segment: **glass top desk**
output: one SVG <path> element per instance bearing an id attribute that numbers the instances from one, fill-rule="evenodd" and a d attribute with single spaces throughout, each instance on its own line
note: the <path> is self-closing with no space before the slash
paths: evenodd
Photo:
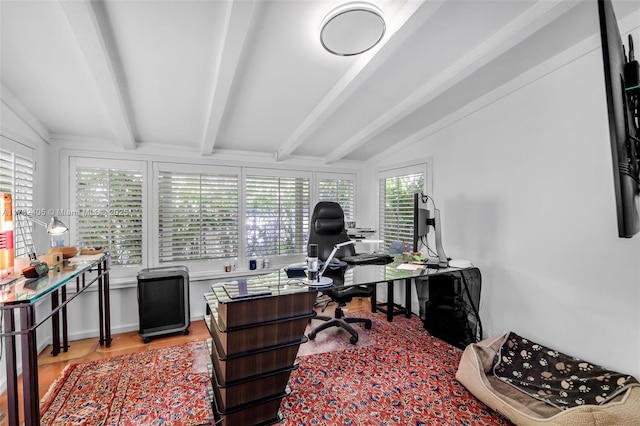
<path id="1" fill-rule="evenodd" d="M 212 363 L 210 371 L 212 384 L 211 399 L 216 419 L 224 425 L 259 425 L 276 423 L 282 420 L 279 410 L 281 401 L 289 392 L 287 385 L 290 371 L 296 368 L 295 359 L 299 345 L 308 340 L 304 333 L 310 319 L 315 316 L 314 306 L 318 291 L 361 285 L 373 285 L 387 282 L 389 294 L 387 303 L 377 304 L 374 292 L 371 311 L 382 310 L 390 322 L 395 314 L 404 313 L 407 317 L 411 317 L 411 281 L 424 280 L 433 274 L 457 273 L 455 268 L 441 269 L 398 269 L 402 256 L 397 256 L 394 262 L 384 265 L 357 265 L 335 270 L 328 269 L 323 276 L 334 279 L 330 286 L 313 286 L 303 277 L 290 279 L 284 269 L 266 274 L 235 278 L 220 278 L 211 285 L 211 292 L 205 294 L 206 309 L 205 320 L 211 336 L 208 342 Z M 393 303 L 393 286 L 395 281 L 405 282 L 405 307 Z"/>
<path id="2" fill-rule="evenodd" d="M 346 270 L 333 270 L 328 268 L 323 275 L 334 280 L 333 285 L 322 287 L 315 287 L 309 284 L 304 277 L 298 278 L 289 278 L 284 269 L 262 275 L 238 279 L 221 279 L 211 286 L 217 303 L 225 304 L 252 297 L 270 297 L 300 292 L 317 291 L 329 288 L 337 288 L 361 285 L 373 285 L 374 292 L 372 296 L 372 312 L 380 311 L 386 314 L 388 321 L 392 321 L 394 315 L 405 314 L 407 318 L 411 317 L 411 283 L 415 280 L 423 280 L 433 275 L 444 274 L 460 271 L 460 268 L 420 269 L 398 269 L 399 265 L 403 263 L 400 256 L 395 256 L 395 260 L 385 265 L 348 265 Z M 394 303 L 393 295 L 394 281 L 404 281 L 405 289 L 405 297 L 404 306 Z M 388 292 L 387 303 L 376 303 L 376 284 L 386 283 Z M 241 291 L 246 291 L 246 295 L 242 297 L 237 286 L 242 286 Z"/>
<path id="3" fill-rule="evenodd" d="M 92 256 L 79 256 L 51 268 L 48 275 L 36 280 L 20 278 L 0 288 L 0 309 L 4 315 L 3 324 L 4 328 L 0 336 L 4 339 L 6 354 L 8 417 L 8 423 L 12 425 L 21 424 L 19 420 L 16 339 L 18 336 L 21 351 L 24 406 L 24 425 L 39 425 L 38 362 L 36 329 L 51 317 L 52 321 L 52 355 L 57 355 L 61 348 L 66 352 L 68 345 L 66 315 L 66 308 L 69 303 L 94 283 L 98 284 L 98 307 L 100 335 L 99 343 L 108 347 L 111 343 L 109 293 L 109 254 L 100 254 Z M 51 312 L 44 318 L 37 322 L 35 309 L 36 303 L 49 296 L 51 300 Z M 75 282 L 75 293 L 67 299 L 67 286 Z M 60 314 L 62 314 L 62 330 L 63 344 L 60 343 Z M 20 325 L 16 324 L 16 313 L 19 313 Z"/>

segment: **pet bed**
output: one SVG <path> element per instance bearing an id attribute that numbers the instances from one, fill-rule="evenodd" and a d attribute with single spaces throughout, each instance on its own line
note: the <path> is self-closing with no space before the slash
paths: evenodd
<path id="1" fill-rule="evenodd" d="M 508 333 L 466 346 L 456 374 L 456 379 L 481 401 L 504 416 L 517 425 L 640 425 L 640 385 L 635 378 L 608 370 L 577 358 L 571 357 L 533 342 L 514 333 Z"/>

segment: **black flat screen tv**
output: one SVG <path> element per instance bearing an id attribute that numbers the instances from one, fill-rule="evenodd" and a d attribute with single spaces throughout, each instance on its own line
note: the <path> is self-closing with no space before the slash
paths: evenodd
<path id="1" fill-rule="evenodd" d="M 611 0 L 598 0 L 598 7 L 603 56 L 610 137 L 613 167 L 618 229 L 619 237 L 630 238 L 640 231 L 640 145 L 638 140 L 637 105 L 637 92 L 629 89 L 629 81 L 625 86 L 625 64 L 634 58 L 627 58 Z"/>

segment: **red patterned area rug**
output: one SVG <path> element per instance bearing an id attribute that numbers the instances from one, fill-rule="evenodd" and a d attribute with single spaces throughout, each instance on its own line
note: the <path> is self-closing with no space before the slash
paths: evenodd
<path id="1" fill-rule="evenodd" d="M 68 365 L 40 402 L 41 424 L 49 426 L 76 425 L 114 425 L 194 425 L 212 422 L 213 416 L 208 394 L 209 378 L 207 365 L 210 361 L 207 345 L 203 342 L 194 342 L 183 345 L 163 348 L 96 361 Z"/>
<path id="2" fill-rule="evenodd" d="M 430 336 L 416 315 L 409 319 L 397 315 L 390 324 L 384 315 L 367 312 L 357 312 L 352 315 L 373 319 L 373 329 L 359 332 L 361 340 L 366 333 L 373 339 L 372 345 L 297 357 L 299 368 L 292 373 L 289 383 L 292 393 L 283 400 L 280 410 L 286 426 L 332 425 L 510 425 L 510 422 L 486 406 L 466 390 L 454 377 L 462 354 L 461 350 Z"/>
<path id="3" fill-rule="evenodd" d="M 314 355 L 326 352 L 335 352 L 350 349 L 356 349 L 365 347 L 374 344 L 374 340 L 371 334 L 364 331 L 359 324 L 351 324 L 358 331 L 359 339 L 354 345 L 349 342 L 350 334 L 345 330 L 339 327 L 331 327 L 322 331 L 316 335 L 315 340 L 310 340 L 300 346 L 297 356 L 305 356 Z M 316 327 L 320 326 L 324 321 L 315 319 L 310 322 L 305 331 L 306 336 Z M 318 311 L 318 315 L 333 317 L 334 313 L 334 309 L 330 308 L 323 312 Z M 345 312 L 347 315 L 357 317 L 364 317 L 359 311 L 353 313 Z"/>
<path id="4" fill-rule="evenodd" d="M 292 372 L 289 383 L 292 393 L 283 400 L 280 410 L 286 426 L 339 425 L 511 425 L 508 421 L 476 399 L 454 378 L 462 351 L 429 335 L 417 317 L 396 316 L 392 323 L 387 322 L 385 316 L 362 311 L 351 315 L 373 319 L 372 330 L 359 329 L 360 339 L 357 345 L 348 344 L 348 335 L 336 330 L 333 336 L 313 343 L 297 357 L 298 369 Z M 40 402 L 42 425 L 50 426 L 75 425 L 93 426 L 140 425 L 191 426 L 214 422 L 208 395 L 210 384 L 207 367 L 210 360 L 205 342 L 193 342 L 188 344 L 68 366 Z"/>

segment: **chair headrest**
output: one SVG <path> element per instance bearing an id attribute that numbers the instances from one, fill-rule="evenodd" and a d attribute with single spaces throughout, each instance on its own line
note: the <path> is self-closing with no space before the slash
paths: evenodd
<path id="1" fill-rule="evenodd" d="M 341 219 L 317 219 L 314 224 L 314 228 L 316 233 L 320 235 L 330 235 L 337 234 L 341 233 L 344 228 L 344 221 Z"/>
<path id="2" fill-rule="evenodd" d="M 326 235 L 339 234 L 345 229 L 344 216 L 343 210 L 338 203 L 330 202 L 322 202 L 317 204 L 314 212 L 315 219 L 312 224 L 314 231 L 320 235 Z"/>

